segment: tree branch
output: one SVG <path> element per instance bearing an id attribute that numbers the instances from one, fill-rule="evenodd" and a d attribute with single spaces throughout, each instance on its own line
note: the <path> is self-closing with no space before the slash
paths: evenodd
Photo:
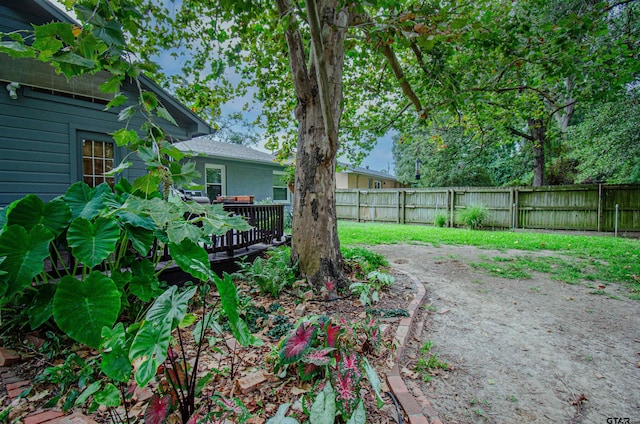
<path id="1" fill-rule="evenodd" d="M 332 146 L 337 142 L 337 129 L 335 123 L 333 111 L 331 107 L 329 84 L 324 53 L 321 25 L 317 5 L 315 0 L 307 0 L 306 4 L 309 22 L 311 38 L 316 64 L 316 73 L 318 81 L 318 88 L 323 118 L 325 125 L 325 130 Z"/>
<path id="2" fill-rule="evenodd" d="M 400 85 L 403 92 L 413 104 L 420 118 L 422 119 L 426 118 L 427 112 L 423 107 L 420 100 L 407 80 L 401 66 L 396 57 L 395 54 L 389 45 L 383 43 L 381 50 L 390 65 L 395 77 Z"/>
<path id="3" fill-rule="evenodd" d="M 308 97 L 311 92 L 311 88 L 305 59 L 304 46 L 300 32 L 296 29 L 294 30 L 297 26 L 292 23 L 287 26 L 285 34 L 289 51 L 291 72 L 292 72 L 293 81 L 299 100 Z M 276 0 L 281 19 L 284 19 L 287 15 L 291 15 L 292 21 L 296 21 L 291 4 L 289 0 Z"/>
<path id="4" fill-rule="evenodd" d="M 526 139 L 530 141 L 535 142 L 536 140 L 530 135 L 522 132 L 512 127 L 507 127 L 507 128 L 512 134 Z"/>

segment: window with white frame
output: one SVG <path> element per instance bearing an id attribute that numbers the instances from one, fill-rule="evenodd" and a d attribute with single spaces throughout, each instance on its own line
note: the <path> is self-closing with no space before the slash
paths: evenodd
<path id="1" fill-rule="evenodd" d="M 215 200 L 217 196 L 222 196 L 226 195 L 225 172 L 225 167 L 221 165 L 206 164 L 205 169 L 205 183 L 207 196 L 212 200 Z"/>
<path id="2" fill-rule="evenodd" d="M 114 144 L 110 142 L 101 141 L 89 139 L 82 139 L 82 152 L 83 174 L 83 181 L 93 188 L 102 183 L 105 182 L 112 186 L 114 185 L 114 177 L 104 175 L 114 168 Z"/>
<path id="3" fill-rule="evenodd" d="M 274 202 L 288 203 L 292 202 L 290 196 L 291 194 L 286 181 L 286 173 L 278 171 L 273 171 L 273 198 Z"/>
<path id="4" fill-rule="evenodd" d="M 382 187 L 382 182 L 378 180 L 375 180 L 374 183 L 374 188 L 377 189 L 381 189 Z"/>

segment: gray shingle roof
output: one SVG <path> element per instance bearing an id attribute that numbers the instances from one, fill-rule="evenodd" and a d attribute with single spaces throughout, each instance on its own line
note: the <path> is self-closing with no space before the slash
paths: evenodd
<path id="1" fill-rule="evenodd" d="M 277 163 L 275 156 L 264 152 L 259 151 L 249 147 L 237 144 L 225 142 L 206 137 L 198 137 L 190 140 L 179 142 L 174 144 L 175 147 L 182 151 L 194 154 L 203 154 L 210 157 L 232 159 L 256 162 Z"/>
<path id="2" fill-rule="evenodd" d="M 363 167 L 354 167 L 351 165 L 340 163 L 348 168 L 341 172 L 350 173 L 357 173 L 365 175 L 373 176 L 397 181 L 397 179 L 395 176 L 382 171 L 378 171 Z"/>

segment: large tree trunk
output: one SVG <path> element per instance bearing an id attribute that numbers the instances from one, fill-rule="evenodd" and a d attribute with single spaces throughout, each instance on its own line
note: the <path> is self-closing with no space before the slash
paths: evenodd
<path id="1" fill-rule="evenodd" d="M 318 289 L 325 287 L 333 296 L 338 286 L 344 286 L 346 282 L 343 273 L 342 260 L 337 230 L 337 221 L 335 197 L 335 156 L 328 151 L 328 141 L 324 130 L 322 115 L 317 97 L 307 104 L 298 106 L 299 136 L 297 147 L 295 195 L 292 236 L 292 260 L 298 260 L 300 273 L 305 277 Z"/>
<path id="2" fill-rule="evenodd" d="M 347 9 L 338 9 L 339 0 L 309 0 L 306 5 L 312 41 L 310 57 L 305 57 L 306 47 L 293 21 L 289 24 L 286 34 L 290 57 L 290 66 L 298 102 L 295 113 L 299 124 L 296 163 L 292 237 L 292 260 L 298 261 L 301 275 L 314 285 L 315 289 L 327 288 L 331 296 L 336 296 L 337 288 L 346 286 L 337 231 L 337 220 L 335 198 L 335 171 L 338 146 L 338 128 L 342 112 L 341 103 L 343 98 L 342 83 L 345 50 L 344 39 L 348 23 Z M 277 0 L 280 15 L 293 20 L 290 0 Z"/>
<path id="3" fill-rule="evenodd" d="M 528 123 L 530 139 L 533 144 L 533 173 L 534 171 L 533 186 L 538 187 L 544 185 L 545 155 L 545 144 L 546 140 L 545 135 L 545 127 L 542 119 L 538 118 L 539 119 L 529 119 Z"/>

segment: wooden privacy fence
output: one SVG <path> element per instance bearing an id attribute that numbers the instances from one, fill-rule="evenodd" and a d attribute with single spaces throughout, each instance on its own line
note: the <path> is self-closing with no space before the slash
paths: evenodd
<path id="1" fill-rule="evenodd" d="M 459 214 L 468 207 L 478 205 L 484 207 L 488 213 L 483 226 L 493 228 L 520 228 L 531 229 L 640 232 L 640 185 L 590 185 L 529 187 L 484 187 L 364 190 L 360 189 L 336 190 L 338 219 L 415 224 L 434 224 L 437 215 L 445 215 L 448 226 L 461 226 Z"/>

